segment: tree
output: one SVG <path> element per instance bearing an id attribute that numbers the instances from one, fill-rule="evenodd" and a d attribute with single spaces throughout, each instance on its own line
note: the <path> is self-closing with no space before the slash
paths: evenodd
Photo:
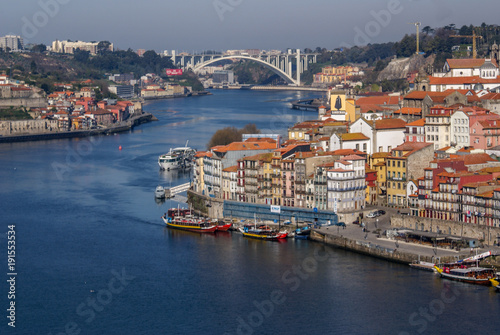
<path id="1" fill-rule="evenodd" d="M 90 57 L 90 52 L 85 50 L 76 49 L 75 51 L 74 49 L 74 54 L 73 56 L 76 61 L 83 63 L 87 63 Z"/>
<path id="2" fill-rule="evenodd" d="M 37 44 L 32 47 L 31 51 L 35 53 L 42 53 L 46 51 L 47 49 L 46 45 L 42 44 Z"/>
<path id="3" fill-rule="evenodd" d="M 207 146 L 208 149 L 218 145 L 225 145 L 229 144 L 233 142 L 238 142 L 242 140 L 242 134 L 259 134 L 260 130 L 256 126 L 255 124 L 246 124 L 242 129 L 238 129 L 234 127 L 226 127 L 222 129 L 217 130 L 212 137 Z"/>
<path id="4" fill-rule="evenodd" d="M 426 26 L 422 28 L 422 32 L 427 35 L 432 34 L 433 34 L 435 30 L 429 26 Z"/>
<path id="5" fill-rule="evenodd" d="M 111 44 L 109 41 L 100 41 L 97 46 L 97 53 L 99 54 L 106 53 L 104 52 L 110 51 L 109 48 Z"/>

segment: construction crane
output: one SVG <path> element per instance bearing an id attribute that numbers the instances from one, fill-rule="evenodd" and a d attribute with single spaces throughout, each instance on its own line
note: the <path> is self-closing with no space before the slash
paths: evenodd
<path id="1" fill-rule="evenodd" d="M 473 53 L 473 58 L 476 59 L 477 57 L 476 39 L 482 39 L 483 37 L 479 35 L 476 35 L 474 29 L 473 31 L 473 35 L 450 35 L 450 37 L 463 38 L 472 38 L 473 42 L 473 47 L 472 45 Z"/>
<path id="2" fill-rule="evenodd" d="M 420 22 L 412 22 L 407 24 L 412 24 L 416 26 L 416 54 L 419 54 L 419 28 L 421 24 Z"/>

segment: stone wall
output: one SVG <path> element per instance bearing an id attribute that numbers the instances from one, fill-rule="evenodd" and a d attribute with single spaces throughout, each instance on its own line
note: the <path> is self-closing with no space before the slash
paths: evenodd
<path id="1" fill-rule="evenodd" d="M 398 249 L 387 248 L 379 246 L 370 242 L 352 240 L 341 236 L 340 237 L 332 234 L 323 234 L 316 231 L 312 231 L 310 238 L 315 241 L 324 243 L 324 244 L 350 251 L 356 252 L 374 257 L 383 259 L 398 263 L 409 264 L 413 262 L 420 261 L 435 263 L 446 262 L 452 262 L 456 261 L 456 256 L 448 257 L 440 257 L 436 259 L 435 257 L 420 255 L 401 251 Z"/>
<path id="2" fill-rule="evenodd" d="M 421 217 L 402 215 L 395 215 L 391 217 L 391 226 L 395 228 L 406 228 L 415 230 L 433 232 L 476 239 L 483 242 L 486 245 L 490 246 L 494 245 L 500 241 L 500 227 L 493 227 L 468 223 L 434 219 Z"/>
<path id="3" fill-rule="evenodd" d="M 46 99 L 45 99 L 41 97 L 37 98 L 16 98 L 0 99 L 0 108 L 3 107 L 21 107 L 21 106 L 29 108 L 43 108 L 47 107 L 47 103 Z"/>
<path id="4" fill-rule="evenodd" d="M 17 135 L 46 133 L 59 131 L 58 124 L 58 120 L 21 120 L 19 121 L 0 121 L 0 135 L 5 136 Z"/>
<path id="5" fill-rule="evenodd" d="M 211 218 L 218 219 L 223 218 L 223 207 L 224 201 L 221 199 L 214 198 L 203 195 L 197 192 L 191 191 L 193 190 L 188 190 L 188 204 L 197 212 L 207 216 Z"/>

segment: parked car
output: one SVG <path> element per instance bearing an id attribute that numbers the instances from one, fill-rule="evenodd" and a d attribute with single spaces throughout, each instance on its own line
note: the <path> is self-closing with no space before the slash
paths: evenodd
<path id="1" fill-rule="evenodd" d="M 368 213 L 366 217 L 369 218 L 374 218 L 378 216 L 376 213 L 377 212 L 372 212 Z"/>
<path id="2" fill-rule="evenodd" d="M 337 221 L 336 226 L 345 227 L 346 227 L 346 226 L 345 222 L 338 222 Z"/>
<path id="3" fill-rule="evenodd" d="M 352 223 L 355 224 L 360 224 L 360 220 L 358 219 L 357 219 Z"/>
<path id="4" fill-rule="evenodd" d="M 383 210 L 379 210 L 377 211 L 379 215 L 383 215 L 387 213 Z"/>

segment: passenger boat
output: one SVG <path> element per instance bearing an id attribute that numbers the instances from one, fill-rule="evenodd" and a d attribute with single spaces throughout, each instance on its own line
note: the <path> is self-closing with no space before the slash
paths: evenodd
<path id="1" fill-rule="evenodd" d="M 198 219 L 178 217 L 171 218 L 165 215 L 162 218 L 166 225 L 170 228 L 172 228 L 189 231 L 203 233 L 213 233 L 217 230 L 217 226 L 210 223 L 202 219 Z"/>
<path id="2" fill-rule="evenodd" d="M 304 227 L 300 228 L 297 228 L 295 231 L 294 235 L 295 239 L 308 239 L 310 235 L 311 232 L 311 228 L 309 227 Z"/>
<path id="3" fill-rule="evenodd" d="M 164 170 L 170 171 L 170 170 L 191 168 L 195 154 L 196 154 L 196 150 L 187 146 L 189 141 L 187 141 L 184 147 L 171 148 L 167 154 L 160 155 L 158 159 L 158 163 L 161 169 Z"/>
<path id="4" fill-rule="evenodd" d="M 229 230 L 232 226 L 232 223 L 226 224 L 225 225 L 223 221 L 222 223 L 218 223 L 217 226 L 217 231 L 224 231 L 224 232 Z"/>
<path id="5" fill-rule="evenodd" d="M 156 187 L 155 192 L 155 198 L 156 198 L 160 199 L 165 198 L 165 190 L 163 186 L 160 185 Z"/>
<path id="6" fill-rule="evenodd" d="M 288 234 L 287 232 L 277 232 L 267 228 L 269 228 L 270 227 L 258 228 L 251 228 L 247 226 L 242 227 L 244 228 L 240 228 L 240 232 L 246 237 L 264 240 L 275 241 L 279 240 L 283 240 L 287 238 Z"/>
<path id="7" fill-rule="evenodd" d="M 484 285 L 490 285 L 490 279 L 495 278 L 495 271 L 494 269 L 478 267 L 477 266 L 469 267 L 465 266 L 457 267 L 447 267 L 446 265 L 442 267 L 435 265 L 434 267 L 441 277 L 449 279 L 468 283 Z"/>
<path id="8" fill-rule="evenodd" d="M 158 159 L 158 163 L 161 169 L 164 170 L 170 171 L 171 170 L 180 169 L 182 166 L 182 162 L 183 160 L 181 155 L 175 153 L 171 150 L 170 152 L 166 154 L 160 155 Z"/>

